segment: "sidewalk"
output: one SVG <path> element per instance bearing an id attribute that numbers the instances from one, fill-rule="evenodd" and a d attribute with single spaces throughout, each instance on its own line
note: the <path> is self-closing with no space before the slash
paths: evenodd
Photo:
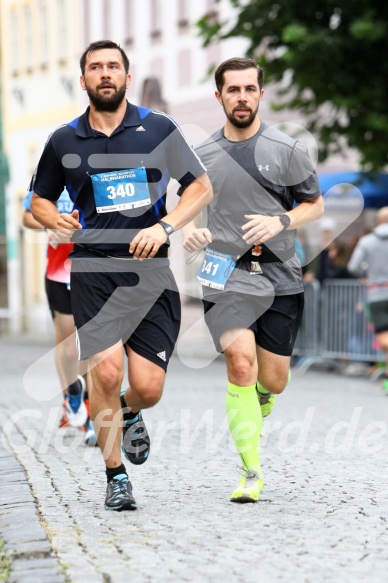
<path id="1" fill-rule="evenodd" d="M 7 450 L 0 440 L 0 541 L 6 544 L 0 550 L 0 581 L 6 581 L 2 577 L 12 568 L 12 573 L 7 580 L 11 583 L 65 583 L 65 578 L 59 566 L 58 560 L 52 556 L 52 547 L 41 524 L 37 509 L 38 501 L 34 499 L 25 472 L 13 453 Z"/>
<path id="2" fill-rule="evenodd" d="M 378 385 L 361 378 L 355 379 L 314 371 L 294 377 L 266 423 L 261 445 L 266 487 L 257 505 L 233 505 L 228 499 L 239 478 L 236 469 L 238 461 L 229 440 L 224 411 L 226 376 L 224 363 L 219 360 L 203 367 L 204 355 L 195 356 L 187 343 L 190 364 L 174 358 L 170 365 L 164 396 L 158 406 L 144 413 L 153 440 L 150 460 L 140 468 L 127 465 L 139 508 L 136 512 L 118 513 L 104 511 L 105 482 L 104 465 L 98 448 L 85 448 L 82 433 L 73 429 L 55 430 L 60 401 L 50 344 L 0 337 L 0 424 L 6 439 L 0 452 L 0 538 L 6 542 L 3 551 L 13 560 L 9 583 L 132 583 L 155 582 L 270 583 L 319 583 L 324 582 L 379 583 L 386 580 L 388 537 L 388 505 L 386 490 L 388 399 L 381 394 Z"/>

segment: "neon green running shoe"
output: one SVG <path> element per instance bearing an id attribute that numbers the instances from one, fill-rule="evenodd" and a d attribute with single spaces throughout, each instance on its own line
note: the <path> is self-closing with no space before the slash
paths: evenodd
<path id="1" fill-rule="evenodd" d="M 258 396 L 261 409 L 262 417 L 264 418 L 268 416 L 272 411 L 274 407 L 276 399 L 276 395 L 272 393 L 264 393 L 260 391 L 258 387 L 262 387 L 258 382 L 256 385 L 256 389 Z M 291 379 L 291 372 L 289 369 L 287 384 L 288 385 Z"/>
<path id="2" fill-rule="evenodd" d="M 244 474 L 240 480 L 238 486 L 231 495 L 230 501 L 238 503 L 253 503 L 257 502 L 264 488 L 264 481 L 262 477 L 258 472 L 251 470 L 243 470 Z"/>
<path id="3" fill-rule="evenodd" d="M 275 395 L 271 393 L 262 393 L 257 389 L 256 388 L 259 399 L 259 400 L 262 416 L 263 418 L 268 416 L 272 411 L 274 407 L 276 399 Z"/>
<path id="4" fill-rule="evenodd" d="M 383 380 L 382 384 L 382 388 L 385 394 L 386 393 L 388 396 L 388 377 L 385 377 Z"/>

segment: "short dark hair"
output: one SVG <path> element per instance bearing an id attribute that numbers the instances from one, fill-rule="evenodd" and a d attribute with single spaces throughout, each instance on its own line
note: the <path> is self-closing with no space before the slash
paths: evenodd
<path id="1" fill-rule="evenodd" d="M 217 89 L 220 94 L 225 81 L 224 78 L 224 72 L 231 70 L 244 70 L 248 69 L 253 68 L 257 71 L 257 76 L 258 84 L 261 90 L 263 86 L 264 80 L 264 72 L 262 68 L 258 65 L 254 59 L 247 58 L 243 58 L 235 57 L 236 58 L 231 58 L 221 63 L 218 67 L 215 72 L 215 81 Z"/>
<path id="2" fill-rule="evenodd" d="M 87 56 L 91 53 L 98 50 L 105 49 L 117 49 L 121 54 L 126 74 L 128 74 L 129 70 L 130 63 L 128 58 L 125 52 L 119 45 L 114 42 L 110 40 L 99 40 L 91 43 L 85 50 L 80 59 L 80 66 L 82 74 L 84 76 Z"/>

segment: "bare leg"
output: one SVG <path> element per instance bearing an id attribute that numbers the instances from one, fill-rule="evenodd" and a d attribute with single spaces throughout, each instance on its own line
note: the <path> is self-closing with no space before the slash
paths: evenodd
<path id="1" fill-rule="evenodd" d="M 279 394 L 284 390 L 288 382 L 288 378 L 290 366 L 291 357 L 288 356 L 278 355 L 268 351 L 261 347 L 257 346 L 258 375 L 257 380 L 263 387 L 272 393 Z"/>
<path id="2" fill-rule="evenodd" d="M 97 436 L 98 442 L 107 466 L 111 468 L 118 467 L 121 463 L 121 434 L 122 420 L 120 398 L 120 389 L 123 377 L 124 367 L 124 355 L 121 341 L 113 347 L 90 358 L 91 371 L 93 384 L 93 389 L 90 399 L 90 413 Z"/>
<path id="3" fill-rule="evenodd" d="M 68 314 L 61 314 L 55 310 L 53 320 L 55 331 L 55 362 L 63 393 L 66 395 L 67 391 L 67 387 L 77 379 L 79 367 L 78 358 L 74 334 L 74 319 L 72 315 Z"/>
<path id="4" fill-rule="evenodd" d="M 127 347 L 128 359 L 128 374 L 129 386 L 126 391 L 124 397 L 127 406 L 135 413 L 142 409 L 149 408 L 155 405 L 160 399 L 162 395 L 165 378 L 165 370 L 133 351 L 131 348 Z"/>

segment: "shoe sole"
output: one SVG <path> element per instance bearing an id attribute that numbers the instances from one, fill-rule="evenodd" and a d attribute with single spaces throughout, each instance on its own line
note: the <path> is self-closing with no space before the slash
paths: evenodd
<path id="1" fill-rule="evenodd" d="M 244 495 L 238 498 L 231 498 L 230 501 L 236 503 L 243 503 L 241 504 L 250 503 L 254 503 L 258 502 L 259 499 L 254 499 L 247 495 Z"/>
<path id="2" fill-rule="evenodd" d="M 126 460 L 130 462 L 131 464 L 136 465 L 140 465 L 144 464 L 147 460 L 149 456 L 150 448 L 149 448 L 146 456 L 142 458 L 130 458 L 127 453 L 127 452 L 122 444 L 122 451 Z"/>
<path id="3" fill-rule="evenodd" d="M 241 495 L 232 496 L 230 499 L 231 502 L 240 503 L 254 503 L 258 502 L 263 491 L 265 486 L 264 482 L 262 481 L 260 485 L 260 489 L 257 495 L 257 498 L 252 496 L 248 491 L 242 492 Z"/>
<path id="4" fill-rule="evenodd" d="M 142 420 L 143 426 L 147 432 L 148 437 L 149 441 L 148 448 L 145 452 L 145 454 L 138 457 L 134 456 L 125 449 L 125 440 L 126 430 L 125 432 L 123 427 L 122 436 L 122 440 L 121 449 L 124 456 L 127 461 L 134 465 L 141 465 L 145 463 L 148 459 L 151 449 L 151 445 L 148 433 L 143 418 Z M 143 448 L 141 454 L 144 450 L 144 445 Z"/>
<path id="5" fill-rule="evenodd" d="M 112 511 L 130 511 L 138 509 L 136 503 L 133 504 L 124 504 L 123 506 L 117 507 L 110 507 L 106 505 L 105 506 L 105 510 Z"/>
<path id="6" fill-rule="evenodd" d="M 66 414 L 69 425 L 73 427 L 80 428 L 84 426 L 88 419 L 88 411 L 84 400 L 84 396 L 86 388 L 86 383 L 84 379 L 81 375 L 78 375 L 78 379 L 80 380 L 82 388 L 81 393 L 81 403 L 79 408 L 75 414 L 72 410 L 69 403 L 67 403 Z"/>

